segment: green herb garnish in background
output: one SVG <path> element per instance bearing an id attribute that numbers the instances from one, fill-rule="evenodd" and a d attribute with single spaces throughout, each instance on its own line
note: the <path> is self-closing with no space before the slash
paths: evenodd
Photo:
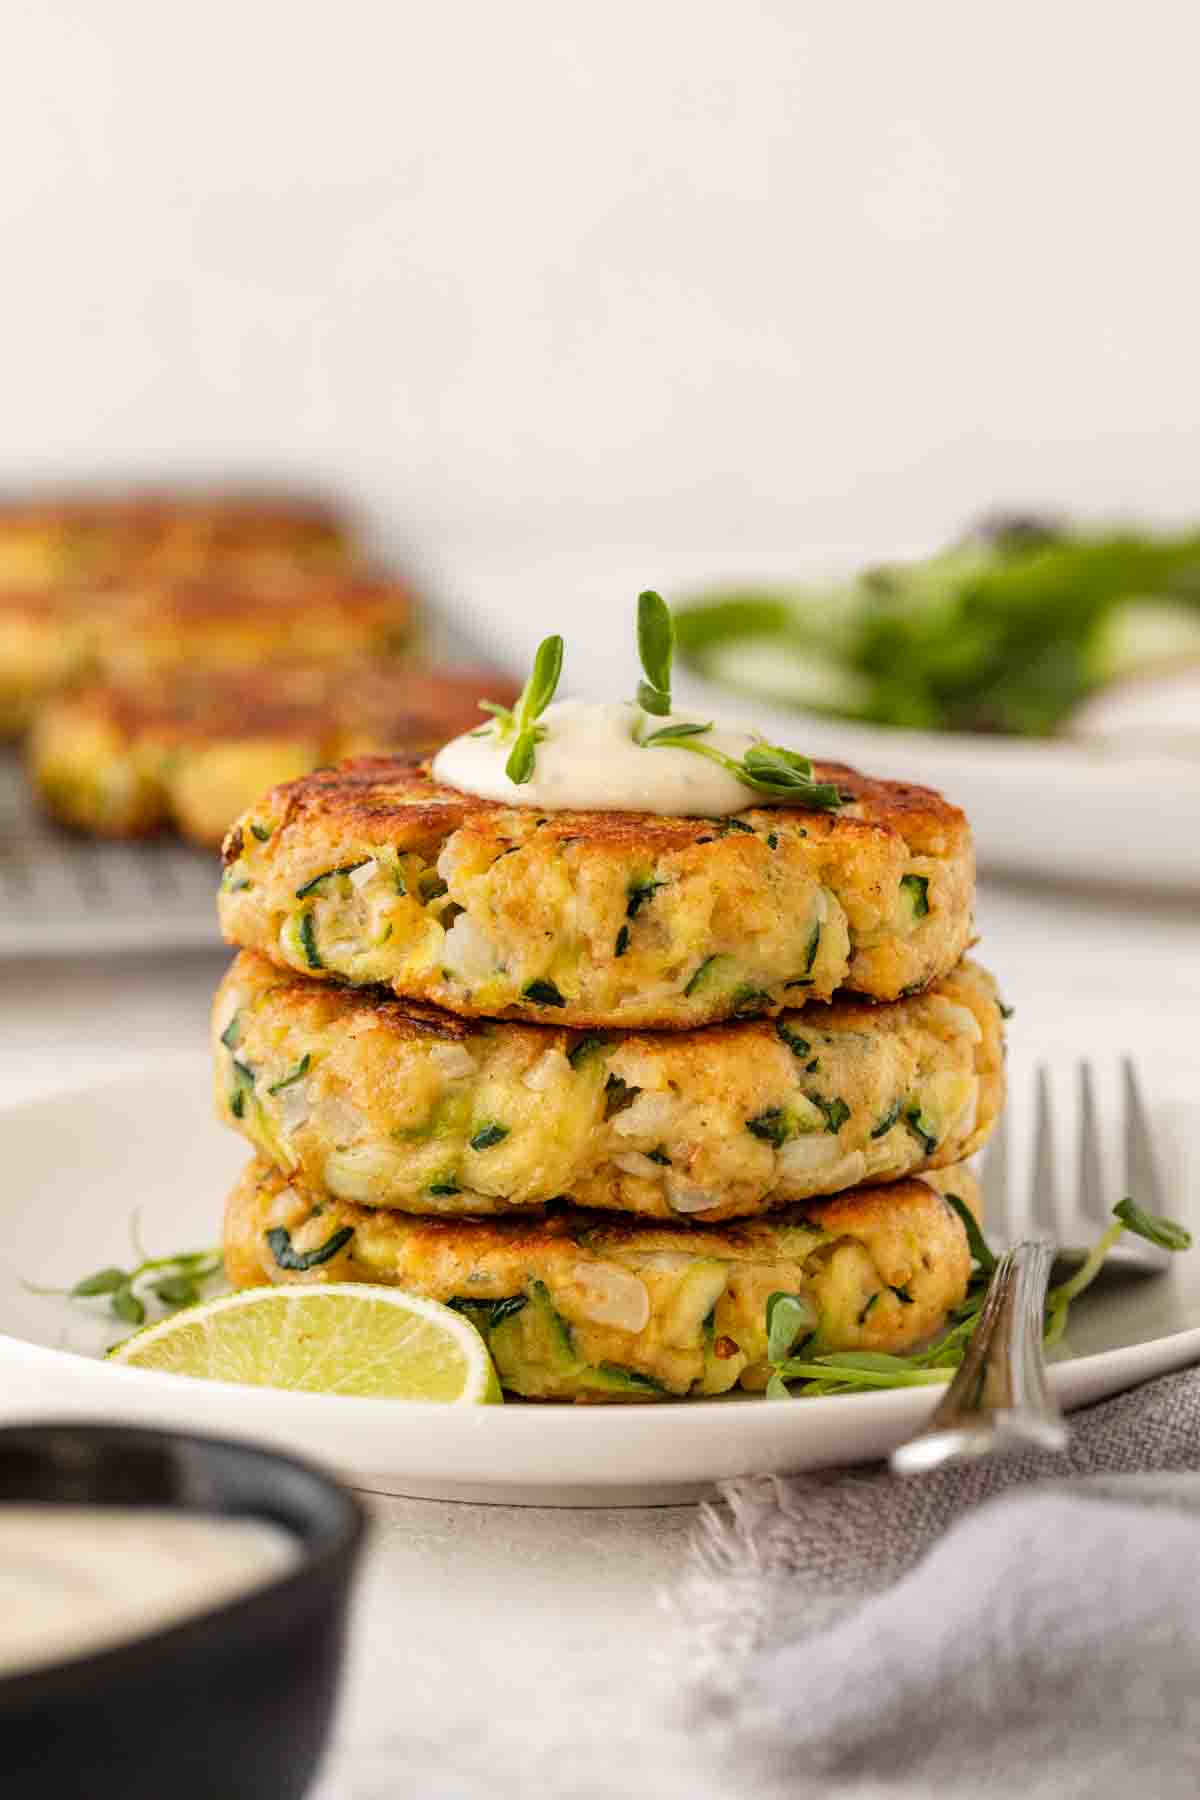
<path id="1" fill-rule="evenodd" d="M 1035 735 L 1054 733 L 1085 700 L 1112 680 L 1183 657 L 1200 657 L 1200 532 L 1089 531 L 1030 520 L 1000 520 L 927 559 L 871 567 L 845 582 L 772 592 L 730 592 L 699 599 L 676 610 L 675 626 L 680 655 L 703 675 L 768 699 L 845 717 L 898 727 Z"/>
<path id="2" fill-rule="evenodd" d="M 110 1311 L 125 1324 L 140 1325 L 146 1321 L 148 1297 L 154 1297 L 168 1312 L 194 1304 L 203 1298 L 207 1284 L 225 1274 L 222 1252 L 216 1249 L 181 1253 L 150 1258 L 139 1238 L 136 1217 L 131 1223 L 131 1237 L 138 1260 L 132 1268 L 106 1266 L 80 1279 L 72 1287 L 64 1289 L 24 1284 L 31 1293 L 63 1296 L 75 1300 L 106 1299 Z"/>
<path id="3" fill-rule="evenodd" d="M 835 785 L 813 782 L 811 759 L 768 743 L 752 745 L 740 760 L 703 741 L 713 729 L 712 723 L 678 721 L 647 732 L 640 717 L 634 729 L 635 740 L 642 748 L 679 748 L 705 757 L 724 768 L 750 790 L 815 810 L 837 810 L 843 803 L 843 795 Z M 675 628 L 670 610 L 659 594 L 647 590 L 638 597 L 638 647 L 645 678 L 638 685 L 637 702 L 643 712 L 661 718 L 671 713 L 671 673 L 675 644 Z"/>
<path id="4" fill-rule="evenodd" d="M 768 1399 L 793 1398 L 789 1383 L 799 1383 L 794 1397 L 819 1397 L 910 1386 L 932 1385 L 950 1380 L 961 1363 L 978 1323 L 997 1261 L 969 1208 L 956 1195 L 945 1196 L 965 1227 L 974 1267 L 966 1298 L 951 1316 L 950 1325 L 925 1349 L 903 1355 L 865 1351 L 805 1354 L 798 1330 L 783 1347 L 784 1325 L 791 1317 L 778 1311 L 785 1301 L 793 1304 L 798 1297 L 777 1292 L 768 1297 L 766 1319 L 768 1358 L 772 1371 L 767 1390 Z M 1070 1305 L 1095 1280 L 1110 1249 L 1127 1229 L 1163 1249 L 1177 1252 L 1191 1248 L 1191 1233 L 1174 1221 L 1147 1213 L 1128 1197 L 1113 1208 L 1114 1220 L 1075 1274 L 1048 1292 L 1045 1315 L 1045 1342 L 1048 1348 L 1059 1341 L 1065 1331 Z"/>
<path id="5" fill-rule="evenodd" d="M 537 744 L 546 736 L 545 729 L 536 722 L 554 697 L 561 675 L 564 650 L 563 638 L 558 634 L 545 638 L 538 647 L 530 674 L 513 709 L 509 709 L 489 701 L 480 702 L 481 709 L 493 714 L 493 724 L 479 728 L 475 735 L 483 736 L 495 732 L 502 741 L 515 740 L 506 764 L 506 774 L 515 785 L 523 785 L 529 782 L 534 772 Z"/>

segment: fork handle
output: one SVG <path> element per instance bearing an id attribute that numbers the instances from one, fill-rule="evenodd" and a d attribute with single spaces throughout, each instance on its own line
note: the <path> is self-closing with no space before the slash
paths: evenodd
<path id="1" fill-rule="evenodd" d="M 1027 1239 L 1005 1253 L 997 1262 L 979 1322 L 957 1373 L 926 1427 L 892 1453 L 891 1466 L 897 1473 L 912 1474 L 989 1454 L 1026 1449 L 1061 1451 L 1067 1442 L 1067 1427 L 1050 1390 L 1043 1351 L 1044 1307 L 1055 1250 L 1045 1239 Z"/>

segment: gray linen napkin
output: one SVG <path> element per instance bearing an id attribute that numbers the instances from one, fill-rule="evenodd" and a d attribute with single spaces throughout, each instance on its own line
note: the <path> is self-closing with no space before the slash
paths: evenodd
<path id="1" fill-rule="evenodd" d="M 753 1477 L 725 1484 L 723 1508 L 708 1508 L 679 1605 L 694 1659 L 686 1718 L 723 1759 L 738 1800 L 756 1795 L 887 1797 L 891 1800 L 983 1800 L 1020 1793 L 1024 1800 L 1136 1794 L 1171 1800 L 1200 1795 L 1200 1475 L 1200 1417 L 1200 1369 L 1154 1382 L 1073 1416 L 1071 1447 L 1061 1458 L 1037 1453 L 900 1481 L 881 1470 L 799 1478 Z"/>

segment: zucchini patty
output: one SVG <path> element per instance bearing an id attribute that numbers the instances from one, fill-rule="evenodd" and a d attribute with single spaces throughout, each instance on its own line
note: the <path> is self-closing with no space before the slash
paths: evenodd
<path id="1" fill-rule="evenodd" d="M 677 1032 L 604 1034 L 513 1023 L 480 1023 L 367 992 L 284 975 L 263 957 L 243 952 L 218 990 L 213 1014 L 217 1112 L 279 1167 L 296 1172 L 310 1194 L 428 1214 L 490 1214 L 541 1205 L 556 1198 L 668 1220 L 685 1216 L 705 1224 L 961 1161 L 984 1142 L 1002 1106 L 1004 1086 L 1002 1020 L 992 977 L 968 962 L 925 993 L 887 1006 L 844 1000 L 820 1011 Z"/>
<path id="2" fill-rule="evenodd" d="M 824 1000 L 843 987 L 888 1001 L 925 986 L 953 970 L 971 938 L 975 859 L 965 815 L 929 789 L 865 778 L 839 765 L 816 765 L 816 779 L 836 783 L 854 799 L 836 814 L 758 806 L 719 820 L 618 813 L 548 813 L 496 804 L 435 783 L 417 758 L 366 758 L 283 785 L 246 813 L 227 838 L 219 912 L 227 939 L 315 977 L 385 984 L 401 997 L 435 1003 L 459 1014 L 578 1026 L 685 1027 Z"/>
<path id="3" fill-rule="evenodd" d="M 965 1169 L 849 1192 L 762 1220 L 722 1226 L 662 1226 L 562 1206 L 527 1218 L 435 1220 L 317 1199 L 261 1160 L 246 1169 L 227 1203 L 224 1252 L 230 1279 L 239 1286 L 288 1281 L 361 1281 L 389 1284 L 461 1307 L 484 1333 L 503 1386 L 529 1398 L 616 1402 L 720 1394 L 738 1385 L 757 1390 L 766 1385 L 766 1314 L 769 1295 L 781 1291 L 803 1297 L 815 1311 L 811 1352 L 845 1350 L 906 1351 L 937 1331 L 965 1295 L 971 1263 L 963 1224 L 942 1195 L 952 1191 L 979 1214 L 978 1187 Z"/>
<path id="4" fill-rule="evenodd" d="M 302 494 L 245 490 L 163 490 L 104 491 L 96 490 L 0 501 L 0 584 L 44 588 L 85 581 L 130 568 L 171 577 L 228 568 L 270 574 L 346 566 L 356 552 L 353 533 L 340 508 L 320 498 Z"/>
<path id="5" fill-rule="evenodd" d="M 88 670 L 93 651 L 89 621 L 77 602 L 70 602 L 63 596 L 32 591 L 8 590 L 0 592 L 0 740 L 18 736 L 26 730 L 46 696 L 65 688 Z"/>
<path id="6" fill-rule="evenodd" d="M 94 683 L 48 701 L 38 715 L 29 747 L 33 780 L 47 808 L 68 825 L 103 836 L 140 836 L 170 826 L 202 845 L 217 845 L 235 817 L 261 793 L 282 781 L 361 749 L 390 748 L 427 752 L 478 721 L 477 696 L 485 690 L 513 698 L 513 685 L 492 671 L 425 668 L 390 657 L 343 662 L 298 661 L 264 667 L 165 669 L 143 679 Z"/>
<path id="7" fill-rule="evenodd" d="M 351 567 L 355 545 L 341 513 L 320 501 L 298 496 L 243 493 L 148 493 L 105 495 L 101 493 L 0 502 L 0 738 L 22 734 L 46 698 L 105 662 L 107 654 L 121 659 L 123 638 L 145 627 L 145 611 L 162 607 L 161 583 L 208 575 L 256 587 L 308 582 Z M 125 591 L 130 580 L 160 583 L 157 599 L 132 602 Z M 180 648 L 185 657 L 197 653 L 196 633 Z M 295 653 L 295 639 L 284 650 Z"/>

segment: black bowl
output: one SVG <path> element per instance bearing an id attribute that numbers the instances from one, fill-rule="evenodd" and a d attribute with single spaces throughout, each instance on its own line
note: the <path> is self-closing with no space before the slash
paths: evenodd
<path id="1" fill-rule="evenodd" d="M 314 1778 L 328 1730 L 342 1665 L 350 1584 L 366 1528 L 360 1504 L 331 1478 L 300 1461 L 242 1444 L 137 1428 L 65 1424 L 0 1429 L 0 1502 L 39 1502 L 165 1508 L 263 1519 L 285 1527 L 300 1543 L 301 1561 L 246 1595 L 114 1648 L 0 1680 L 0 1791 L 13 1800 L 245 1800 L 300 1800 Z"/>

